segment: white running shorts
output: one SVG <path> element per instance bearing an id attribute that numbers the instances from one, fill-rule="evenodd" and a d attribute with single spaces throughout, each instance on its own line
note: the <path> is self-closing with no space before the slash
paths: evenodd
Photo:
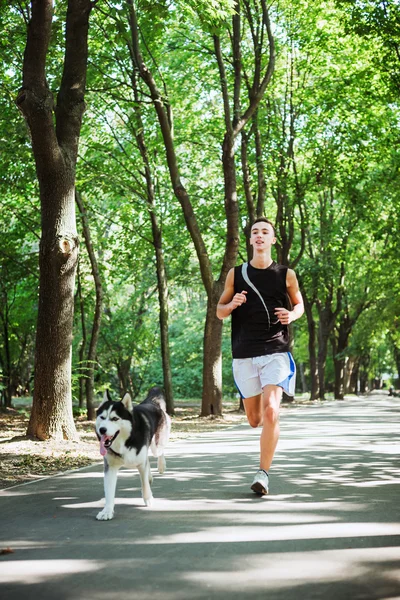
<path id="1" fill-rule="evenodd" d="M 295 389 L 296 369 L 292 354 L 287 352 L 249 358 L 239 359 L 233 359 L 233 374 L 235 383 L 241 395 L 244 399 L 261 394 L 263 388 L 267 385 L 276 385 L 282 387 L 286 394 L 294 397 Z"/>

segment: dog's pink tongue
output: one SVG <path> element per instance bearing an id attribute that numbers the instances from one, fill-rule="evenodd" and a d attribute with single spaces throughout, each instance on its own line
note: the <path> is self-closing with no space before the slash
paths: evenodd
<path id="1" fill-rule="evenodd" d="M 105 446 L 105 442 L 107 438 L 108 440 L 108 436 L 104 435 L 100 437 L 100 454 L 103 456 L 105 456 L 107 452 L 107 448 Z"/>

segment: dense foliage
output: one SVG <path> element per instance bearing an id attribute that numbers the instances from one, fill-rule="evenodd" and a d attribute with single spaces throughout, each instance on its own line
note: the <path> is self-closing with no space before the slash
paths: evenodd
<path id="1" fill-rule="evenodd" d="M 294 324 L 294 354 L 300 368 L 298 391 L 322 396 L 327 392 L 361 391 L 400 369 L 400 323 L 397 308 L 400 269 L 396 242 L 400 225 L 399 84 L 399 2 L 297 0 L 273 3 L 270 14 L 276 49 L 274 74 L 257 111 L 235 143 L 241 235 L 238 262 L 246 260 L 245 232 L 250 213 L 248 200 L 263 201 L 263 212 L 277 224 L 278 240 L 276 258 L 296 269 L 307 306 L 307 315 Z M 128 2 L 97 2 L 91 15 L 86 110 L 80 141 L 76 188 L 83 200 L 104 294 L 101 325 L 95 360 L 95 392 L 100 394 L 106 388 L 142 395 L 150 385 L 164 382 L 160 343 L 158 259 L 155 250 L 160 246 L 165 263 L 169 313 L 169 344 L 174 397 L 197 398 L 201 397 L 203 334 L 207 299 L 194 246 L 170 182 L 164 142 L 148 89 L 140 79 L 132 57 Z M 225 130 L 223 98 L 213 39 L 220 37 L 228 88 L 234 88 L 235 65 L 230 56 L 231 14 L 236 2 L 174 2 L 138 0 L 135 4 L 144 54 L 173 118 L 173 137 L 180 169 L 214 273 L 217 279 L 227 238 L 221 148 Z M 0 361 L 3 402 L 10 403 L 11 395 L 32 391 L 37 300 L 40 221 L 37 186 L 28 130 L 15 105 L 21 74 L 29 3 L 11 2 L 1 8 L 0 75 L 1 88 L 0 217 Z M 78 212 L 77 222 L 81 241 L 76 295 L 73 352 L 73 393 L 83 406 L 84 390 L 80 383 L 89 370 L 86 353 L 96 300 L 92 268 Z M 241 2 L 243 84 L 239 93 L 244 107 L 251 92 L 257 17 L 264 2 L 249 0 Z M 56 2 L 48 70 L 49 86 L 58 89 L 63 48 L 62 16 L 67 2 Z M 223 323 L 223 390 L 226 397 L 236 393 L 230 370 L 229 323 Z"/>

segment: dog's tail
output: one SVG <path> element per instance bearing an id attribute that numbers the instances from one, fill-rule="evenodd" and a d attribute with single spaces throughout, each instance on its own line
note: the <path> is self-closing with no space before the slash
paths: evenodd
<path id="1" fill-rule="evenodd" d="M 145 400 L 146 403 L 148 401 L 158 405 L 165 413 L 166 411 L 166 404 L 164 392 L 162 388 L 158 386 L 155 386 L 149 390 L 148 394 Z"/>

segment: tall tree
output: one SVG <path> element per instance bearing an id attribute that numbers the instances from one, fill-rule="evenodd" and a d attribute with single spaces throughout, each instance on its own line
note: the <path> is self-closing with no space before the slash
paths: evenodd
<path id="1" fill-rule="evenodd" d="M 46 67 L 51 39 L 54 12 L 52 0 L 33 0 L 25 15 L 27 22 L 27 38 L 23 62 L 23 82 L 16 101 L 27 122 L 30 130 L 40 192 L 41 214 L 41 235 L 39 260 L 40 276 L 35 358 L 35 380 L 32 413 L 29 421 L 28 434 L 43 440 L 51 437 L 72 439 L 77 436 L 72 415 L 71 380 L 71 350 L 74 302 L 74 286 L 79 244 L 76 229 L 74 188 L 78 145 L 82 119 L 85 108 L 84 99 L 87 67 L 89 16 L 96 0 L 68 0 L 65 22 L 65 51 L 62 77 L 56 103 L 46 78 Z"/>
<path id="2" fill-rule="evenodd" d="M 246 107 L 242 108 L 240 96 L 243 67 L 241 57 L 242 38 L 240 13 L 241 3 L 236 1 L 232 24 L 231 48 L 233 65 L 233 92 L 230 98 L 227 73 L 220 36 L 213 34 L 214 51 L 218 66 L 224 111 L 225 134 L 222 144 L 222 159 L 225 189 L 226 244 L 218 279 L 214 278 L 211 260 L 195 214 L 190 196 L 181 176 L 181 167 L 174 140 L 171 113 L 171 106 L 167 98 L 161 93 L 151 70 L 144 60 L 142 55 L 136 9 L 133 0 L 126 0 L 129 7 L 130 30 L 132 37 L 132 54 L 139 73 L 148 88 L 158 119 L 164 142 L 171 183 L 175 194 L 181 205 L 187 226 L 197 253 L 202 279 L 207 295 L 207 309 L 204 336 L 203 385 L 202 396 L 202 415 L 220 414 L 222 409 L 222 378 L 221 361 L 222 323 L 216 318 L 216 307 L 228 272 L 235 264 L 237 256 L 239 231 L 239 216 L 236 187 L 235 142 L 240 133 L 253 116 L 264 94 L 272 76 L 275 59 L 274 43 L 267 6 L 263 0 L 254 3 L 254 10 L 258 17 L 258 25 L 267 41 L 267 64 L 263 65 L 261 59 L 255 60 L 253 79 L 250 98 Z"/>
<path id="3" fill-rule="evenodd" d="M 174 414 L 174 406 L 172 386 L 172 377 L 170 356 L 169 335 L 168 327 L 169 323 L 168 290 L 168 284 L 162 242 L 162 230 L 159 224 L 155 204 L 155 189 L 149 157 L 148 149 L 145 138 L 143 121 L 140 106 L 136 72 L 132 73 L 132 85 L 134 92 L 134 110 L 136 119 L 135 136 L 138 147 L 142 158 L 146 185 L 146 196 L 151 224 L 153 245 L 155 250 L 156 260 L 157 282 L 160 311 L 159 319 L 160 327 L 161 353 L 163 368 L 163 375 L 164 389 L 168 414 Z"/>
<path id="4" fill-rule="evenodd" d="M 87 417 L 90 421 L 95 418 L 94 397 L 94 388 L 95 366 L 97 359 L 97 347 L 100 331 L 103 308 L 103 299 L 104 295 L 102 283 L 97 259 L 92 242 L 88 217 L 85 208 L 80 192 L 76 189 L 75 196 L 80 213 L 84 239 L 91 266 L 91 270 L 94 282 L 96 299 L 94 312 L 93 321 L 86 360 L 85 374 L 86 380 L 86 395 Z M 85 333 L 83 321 L 83 334 Z M 85 336 L 83 335 L 83 342 Z"/>

